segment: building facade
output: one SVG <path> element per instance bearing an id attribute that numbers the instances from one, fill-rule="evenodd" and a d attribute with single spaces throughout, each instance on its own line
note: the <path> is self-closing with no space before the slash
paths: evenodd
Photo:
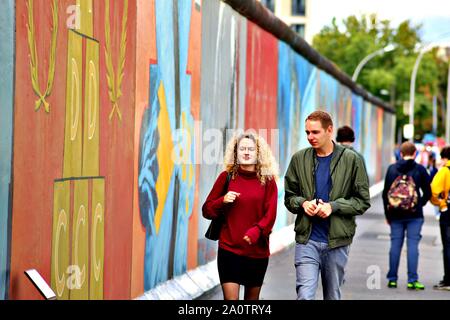
<path id="1" fill-rule="evenodd" d="M 309 18 L 310 16 L 309 11 L 310 7 L 309 4 L 311 0 L 259 0 L 264 5 L 270 10 L 279 18 L 289 26 L 295 31 L 310 44 L 312 41 L 312 36 L 309 29 Z"/>

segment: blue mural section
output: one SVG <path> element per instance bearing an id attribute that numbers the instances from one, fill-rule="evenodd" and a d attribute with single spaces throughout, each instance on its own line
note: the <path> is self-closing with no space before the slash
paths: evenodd
<path id="1" fill-rule="evenodd" d="M 13 0 L 2 0 L 0 3 L 0 59 L 0 126 L 0 162 L 0 300 L 6 299 L 9 279 L 9 240 L 10 228 L 11 196 L 10 192 L 11 176 L 12 142 L 13 115 L 14 55 L 14 18 L 15 4 Z"/>
<path id="2" fill-rule="evenodd" d="M 339 89 L 338 86 L 338 82 L 328 74 L 320 70 L 319 73 L 319 84 L 318 88 L 319 96 L 319 100 L 316 109 L 320 109 L 326 111 L 331 114 L 334 123 L 337 128 L 343 120 L 339 117 L 340 111 L 339 104 L 340 100 L 340 96 L 338 94 Z"/>
<path id="3" fill-rule="evenodd" d="M 150 239 L 157 237 L 155 222 L 155 216 L 156 210 L 159 204 L 158 197 L 155 187 L 159 172 L 159 167 L 157 159 L 157 150 L 159 143 L 159 134 L 157 126 L 157 121 L 160 110 L 159 102 L 157 96 L 157 86 L 151 83 L 149 110 L 148 108 L 143 117 L 140 141 L 139 168 L 139 178 L 138 182 L 139 188 L 139 201 L 141 220 L 146 229 L 146 243 L 144 267 L 145 272 L 144 279 L 145 284 L 150 283 L 154 277 L 148 272 L 150 260 L 153 252 L 149 244 Z M 150 82 L 158 81 L 158 71 L 156 66 L 152 65 L 150 69 Z"/>
<path id="4" fill-rule="evenodd" d="M 307 110 L 311 110 L 313 101 L 309 99 L 315 99 L 315 91 L 311 89 L 315 82 L 315 78 L 317 69 L 304 58 L 290 49 L 294 56 L 295 76 L 297 80 L 297 85 L 292 87 L 296 92 L 292 94 L 298 95 L 300 103 L 295 105 L 295 109 L 292 114 L 294 114 L 291 133 L 292 137 L 291 147 L 293 150 L 300 149 L 303 144 L 304 146 L 304 123 L 307 111 L 306 112 L 307 106 L 311 107 Z"/>
<path id="5" fill-rule="evenodd" d="M 191 77 L 187 72 L 191 10 L 191 1 L 180 0 L 180 1 L 155 1 L 156 19 L 156 41 L 158 58 L 156 64 L 150 66 L 150 90 L 149 107 L 144 114 L 141 129 L 139 164 L 139 201 L 142 224 L 146 227 L 146 240 L 144 264 L 144 290 L 150 290 L 160 283 L 187 271 L 187 250 L 189 219 L 192 214 L 195 188 L 195 160 L 194 121 L 191 111 Z M 177 62 L 173 57 L 180 57 Z M 173 37 L 178 33 L 178 39 Z"/>
<path id="6" fill-rule="evenodd" d="M 289 163 L 289 156 L 291 153 L 291 121 L 294 117 L 294 111 L 299 109 L 295 107 L 299 104 L 299 98 L 298 91 L 292 88 L 297 82 L 296 72 L 291 72 L 293 65 L 293 56 L 292 51 L 288 45 L 283 42 L 279 42 L 279 57 L 278 70 L 279 74 L 278 81 L 278 117 L 279 139 L 279 157 L 280 172 L 284 174 Z"/>
<path id="7" fill-rule="evenodd" d="M 298 150 L 305 148 L 310 146 L 306 138 L 305 133 L 305 120 L 309 114 L 315 111 L 318 107 L 317 83 L 319 70 L 315 66 L 308 78 L 307 84 L 305 88 L 304 95 L 300 108 L 300 120 L 300 130 L 301 136 L 298 142 Z"/>
<path id="8" fill-rule="evenodd" d="M 192 1 L 178 0 L 179 58 L 179 71 L 180 77 L 179 81 L 180 93 L 180 128 L 174 138 L 178 142 L 175 147 L 175 153 L 179 155 L 177 163 L 177 170 L 179 174 L 179 186 L 180 190 L 179 195 L 178 218 L 176 222 L 176 236 L 174 258 L 174 276 L 180 275 L 187 271 L 187 253 L 189 219 L 192 214 L 194 200 L 195 186 L 195 146 L 194 119 L 191 112 L 191 75 L 187 73 L 188 68 L 189 52 L 189 41 L 192 7 Z"/>
<path id="9" fill-rule="evenodd" d="M 362 118 L 362 109 L 363 101 L 362 97 L 352 94 L 352 127 L 355 133 L 355 138 L 354 147 L 357 151 L 361 152 L 362 138 L 362 132 L 361 128 Z"/>
<path id="10" fill-rule="evenodd" d="M 278 100 L 277 105 L 279 136 L 279 158 L 278 160 L 280 168 L 280 181 L 283 182 L 285 172 L 289 164 L 292 144 L 292 134 L 295 123 L 298 118 L 299 112 L 294 112 L 301 109 L 295 107 L 300 105 L 300 99 L 298 90 L 294 90 L 298 83 L 297 73 L 292 71 L 294 67 L 294 54 L 287 44 L 283 42 L 279 42 L 279 55 L 278 70 L 279 74 L 278 81 Z M 278 206 L 277 217 L 274 227 L 274 230 L 284 227 L 289 219 L 289 215 L 284 206 Z M 278 199 L 279 204 L 283 202 L 284 194 L 284 184 L 279 182 L 278 187 L 279 190 Z"/>
<path id="11" fill-rule="evenodd" d="M 376 158 L 373 146 L 376 144 L 376 139 L 374 134 L 373 136 L 375 120 L 372 116 L 372 106 L 369 102 L 364 102 L 363 109 L 363 119 L 364 124 L 363 137 L 364 141 L 363 146 L 362 153 L 366 161 L 368 175 L 369 177 L 369 182 L 372 182 L 374 175 L 375 177 L 376 163 Z"/>
<path id="12" fill-rule="evenodd" d="M 168 279 L 171 268 L 170 261 L 174 258 L 170 256 L 171 251 L 174 203 L 174 190 L 176 175 L 174 171 L 163 172 L 171 167 L 161 163 L 159 157 L 164 133 L 172 132 L 176 129 L 175 94 L 175 69 L 174 56 L 173 1 L 155 1 L 156 19 L 156 39 L 158 59 L 157 64 L 150 67 L 150 87 L 149 108 L 144 114 L 141 131 L 139 170 L 139 196 L 140 210 L 142 221 L 146 228 L 146 241 L 144 263 L 144 289 L 149 290 L 159 283 Z M 158 183 L 168 184 L 168 189 L 162 188 L 165 197 L 157 187 Z M 170 181 L 160 182 L 159 181 L 170 176 Z"/>
<path id="13" fill-rule="evenodd" d="M 280 133 L 280 157 L 279 161 L 280 171 L 283 175 L 290 161 L 290 157 L 295 150 L 299 149 L 301 141 L 304 137 L 304 132 L 300 124 L 304 121 L 305 112 L 302 112 L 303 106 L 307 104 L 311 94 L 314 95 L 314 88 L 307 92 L 307 88 L 312 76 L 313 66 L 309 63 L 301 56 L 293 51 L 286 43 L 279 41 L 279 59 L 278 70 L 279 74 L 278 95 L 278 122 Z"/>

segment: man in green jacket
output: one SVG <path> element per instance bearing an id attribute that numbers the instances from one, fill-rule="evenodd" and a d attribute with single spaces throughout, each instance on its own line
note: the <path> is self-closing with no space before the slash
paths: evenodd
<path id="1" fill-rule="evenodd" d="M 363 214 L 370 206 L 370 201 L 368 177 L 363 161 L 356 153 L 333 142 L 333 123 L 330 115 L 322 111 L 317 111 L 309 115 L 305 124 L 307 138 L 312 147 L 301 150 L 293 156 L 285 176 L 285 205 L 290 212 L 297 215 L 295 226 L 296 238 L 295 259 L 297 300 L 314 299 L 318 284 L 319 271 L 321 274 L 324 300 L 338 300 L 342 297 L 340 288 L 344 279 L 344 271 L 348 258 L 349 247 L 354 236 L 356 227 L 355 216 Z"/>

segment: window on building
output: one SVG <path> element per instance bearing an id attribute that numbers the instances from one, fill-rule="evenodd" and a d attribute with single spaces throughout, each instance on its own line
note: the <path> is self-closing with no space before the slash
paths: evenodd
<path id="1" fill-rule="evenodd" d="M 271 11 L 274 12 L 275 4 L 275 0 L 261 0 L 261 3 L 265 6 Z"/>
<path id="2" fill-rule="evenodd" d="M 304 38 L 305 32 L 305 28 L 304 24 L 295 24 L 290 27 L 297 33 L 297 34 L 303 38 Z"/>
<path id="3" fill-rule="evenodd" d="M 292 15 L 295 16 L 305 16 L 305 0 L 292 0 Z"/>

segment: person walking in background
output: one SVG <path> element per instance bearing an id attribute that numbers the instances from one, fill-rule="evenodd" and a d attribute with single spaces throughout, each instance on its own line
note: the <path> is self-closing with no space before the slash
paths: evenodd
<path id="1" fill-rule="evenodd" d="M 363 161 L 363 162 L 365 166 L 365 160 L 362 154 L 361 154 L 357 151 L 354 149 L 353 144 L 355 140 L 355 136 L 354 132 L 352 128 L 348 126 L 342 126 L 337 130 L 336 141 L 337 142 L 339 143 L 344 147 L 351 150 L 360 156 Z"/>
<path id="2" fill-rule="evenodd" d="M 441 238 L 443 246 L 444 278 L 432 288 L 439 290 L 446 290 L 450 291 L 450 215 L 448 207 L 449 203 L 450 177 L 450 146 L 445 146 L 440 153 L 444 166 L 437 172 L 432 181 L 431 186 L 432 193 L 431 200 L 432 204 L 439 206 L 440 216 L 439 220 L 440 222 L 440 226 Z"/>
<path id="3" fill-rule="evenodd" d="M 400 143 L 396 143 L 394 149 L 395 162 L 396 161 L 397 161 L 401 160 L 400 149 L 400 145 L 401 145 Z"/>
<path id="4" fill-rule="evenodd" d="M 369 183 L 363 160 L 354 152 L 348 150 L 332 141 L 333 131 L 333 123 L 330 115 L 322 111 L 316 111 L 308 116 L 305 123 L 306 135 L 311 147 L 302 150 L 293 155 L 285 176 L 285 206 L 291 212 L 297 215 L 295 223 L 296 242 L 295 253 L 296 283 L 297 300 L 310 300 L 315 298 L 320 272 L 322 282 L 324 300 L 341 300 L 341 287 L 343 283 L 348 256 L 349 248 L 355 233 L 355 216 L 363 214 L 370 206 Z"/>
<path id="5" fill-rule="evenodd" d="M 435 152 L 429 152 L 428 162 L 426 168 L 427 171 L 430 176 L 430 177 L 431 182 L 438 171 L 438 170 L 436 166 L 436 157 L 434 153 Z M 436 220 L 439 220 L 440 218 L 440 211 L 438 206 L 433 206 Z"/>
<path id="6" fill-rule="evenodd" d="M 418 269 L 419 247 L 419 243 L 421 239 L 421 229 L 424 222 L 423 207 L 431 197 L 430 178 L 425 168 L 421 165 L 415 162 L 415 158 L 417 150 L 414 144 L 410 142 L 406 142 L 401 145 L 400 149 L 401 159 L 394 164 L 389 165 L 386 175 L 384 189 L 382 195 L 386 220 L 390 227 L 391 231 L 390 236 L 391 240 L 389 256 L 389 270 L 387 274 L 388 284 L 388 288 L 397 288 L 398 270 L 404 238 L 406 232 L 407 244 L 407 259 L 408 281 L 407 288 L 415 290 L 424 290 L 425 286 L 419 282 Z"/>
<path id="7" fill-rule="evenodd" d="M 276 181 L 278 173 L 276 162 L 268 145 L 261 137 L 251 134 L 244 134 L 232 139 L 227 146 L 224 159 L 225 171 L 221 173 L 217 179 L 202 208 L 203 216 L 208 219 L 214 219 L 221 215 L 225 218 L 220 234 L 217 260 L 219 276 L 223 294 L 225 300 L 238 300 L 241 284 L 245 287 L 244 300 L 258 300 L 269 260 L 269 237 L 276 218 L 278 192 Z M 228 190 L 224 190 L 229 177 Z"/>
<path id="8" fill-rule="evenodd" d="M 433 179 L 438 170 L 436 166 L 436 159 L 435 155 L 431 152 L 429 152 L 428 162 L 426 168 L 431 180 Z"/>

